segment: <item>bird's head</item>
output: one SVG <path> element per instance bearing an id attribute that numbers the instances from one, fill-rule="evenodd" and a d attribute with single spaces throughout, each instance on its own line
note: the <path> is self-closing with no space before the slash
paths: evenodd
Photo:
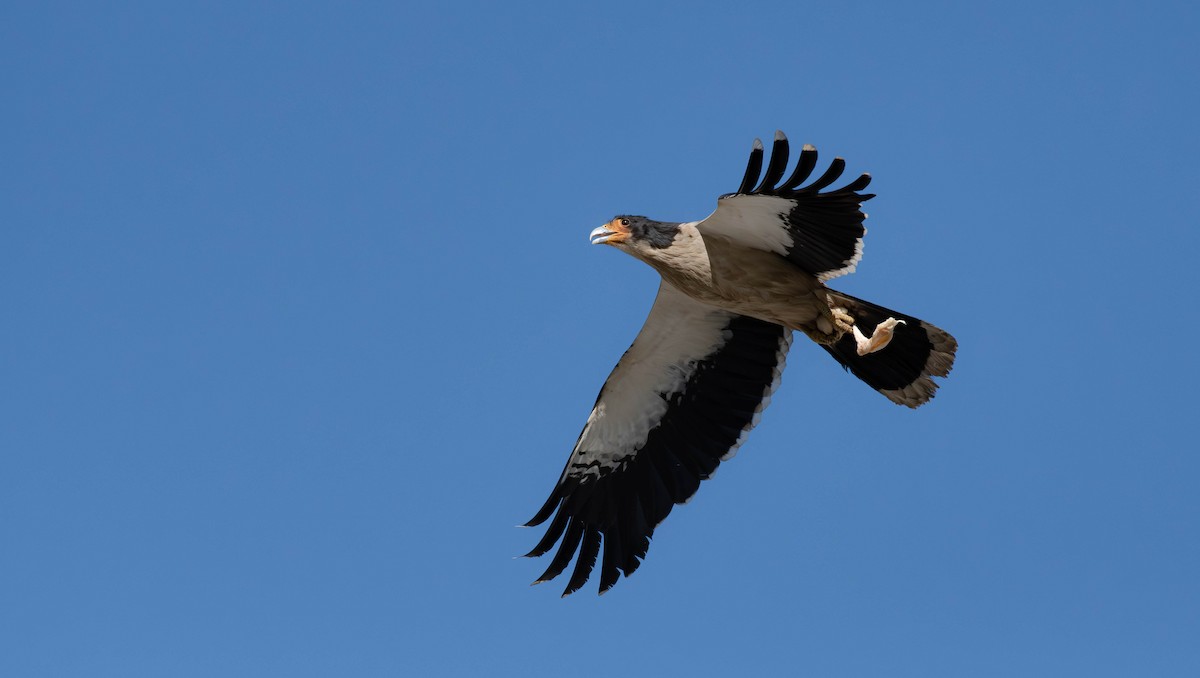
<path id="1" fill-rule="evenodd" d="M 589 236 L 591 244 L 607 244 L 626 250 L 635 255 L 640 251 L 651 249 L 664 249 L 670 246 L 679 230 L 680 223 L 659 222 L 640 216 L 622 215 L 614 218 L 609 222 L 591 232 Z"/>

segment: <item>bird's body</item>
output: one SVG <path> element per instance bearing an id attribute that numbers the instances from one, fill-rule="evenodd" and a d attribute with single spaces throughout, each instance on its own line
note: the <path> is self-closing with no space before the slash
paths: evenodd
<path id="1" fill-rule="evenodd" d="M 658 271 L 664 280 L 696 301 L 807 333 L 811 336 L 837 334 L 825 286 L 814 277 L 772 252 L 742 246 L 720 235 L 704 235 L 694 222 L 679 225 L 678 233 L 669 249 L 648 251 L 642 259 Z"/>
<path id="2" fill-rule="evenodd" d="M 554 490 L 528 526 L 552 519 L 543 538 L 528 555 L 539 557 L 558 544 L 558 550 L 538 583 L 558 576 L 576 559 L 564 596 L 582 587 L 600 557 L 601 593 L 639 567 L 655 527 L 736 451 L 758 420 L 778 385 L 795 329 L 807 335 L 853 374 L 896 403 L 915 408 L 932 398 L 938 385 L 932 379 L 949 374 L 957 344 L 948 333 L 921 320 L 830 289 L 826 281 L 853 271 L 861 258 L 865 216 L 859 205 L 874 196 L 858 192 L 871 182 L 867 174 L 839 189 L 822 191 L 841 176 L 845 163 L 838 157 L 821 176 L 804 186 L 816 164 L 816 150 L 806 145 L 790 178 L 783 180 L 788 154 L 787 138 L 777 132 L 770 162 L 762 174 L 764 148 L 757 140 L 739 191 L 720 197 L 716 211 L 704 220 L 684 223 L 655 221 L 641 216 L 619 216 L 591 232 L 591 242 L 613 246 L 651 265 L 662 276 L 658 295 L 643 328 L 604 385 Z"/>

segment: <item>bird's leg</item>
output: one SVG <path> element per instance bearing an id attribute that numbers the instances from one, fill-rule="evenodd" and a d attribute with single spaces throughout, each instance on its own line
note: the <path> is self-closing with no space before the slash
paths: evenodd
<path id="1" fill-rule="evenodd" d="M 830 309 L 831 311 L 833 323 L 837 331 L 837 335 L 839 339 L 844 334 L 853 330 L 854 326 L 854 318 L 845 308 L 836 306 Z"/>
<path id="2" fill-rule="evenodd" d="M 819 344 L 826 345 L 835 343 L 840 340 L 843 335 L 854 330 L 854 319 L 848 311 L 841 307 L 830 307 L 828 315 L 819 316 L 815 323 L 815 327 L 804 328 L 805 332 L 811 339 Z"/>
<path id="3" fill-rule="evenodd" d="M 890 317 L 878 324 L 868 339 L 855 324 L 852 329 L 857 345 L 857 352 L 860 357 L 880 350 L 886 347 L 892 339 L 897 325 L 906 324 L 905 321 Z"/>

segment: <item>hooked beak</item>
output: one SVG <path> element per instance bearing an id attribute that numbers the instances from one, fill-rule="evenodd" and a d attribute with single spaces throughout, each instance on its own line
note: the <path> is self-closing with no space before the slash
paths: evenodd
<path id="1" fill-rule="evenodd" d="M 589 235 L 590 244 L 604 244 L 616 233 L 610 230 L 604 225 L 593 230 Z"/>
<path id="2" fill-rule="evenodd" d="M 589 235 L 589 240 L 591 244 L 617 244 L 623 242 L 630 237 L 630 233 L 628 228 L 619 224 L 617 219 L 593 230 Z"/>

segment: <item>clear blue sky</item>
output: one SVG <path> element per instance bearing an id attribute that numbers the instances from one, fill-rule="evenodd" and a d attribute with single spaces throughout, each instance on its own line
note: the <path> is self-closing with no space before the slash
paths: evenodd
<path id="1" fill-rule="evenodd" d="M 1200 149 L 1200 13 L 1194 3 L 1052 3 L 983 3 L 682 3 L 514 3 L 313 5 L 305 3 L 5 3 L 0 26 L 0 676 L 798 675 L 831 676 L 1200 676 L 1200 458 L 1196 438 Z M 656 274 L 627 256 L 587 244 L 587 232 L 619 212 L 697 220 L 738 184 L 752 139 L 779 130 L 875 176 L 864 263 L 835 287 L 931 320 L 960 338 L 958 365 L 933 404 L 914 412 L 889 404 L 798 338 L 780 393 L 741 452 L 659 528 L 644 566 L 602 598 L 589 587 L 562 601 L 560 584 L 529 588 L 546 562 L 518 559 L 542 533 L 520 528 L 549 493 L 604 378 L 639 329 L 655 292 Z"/>

